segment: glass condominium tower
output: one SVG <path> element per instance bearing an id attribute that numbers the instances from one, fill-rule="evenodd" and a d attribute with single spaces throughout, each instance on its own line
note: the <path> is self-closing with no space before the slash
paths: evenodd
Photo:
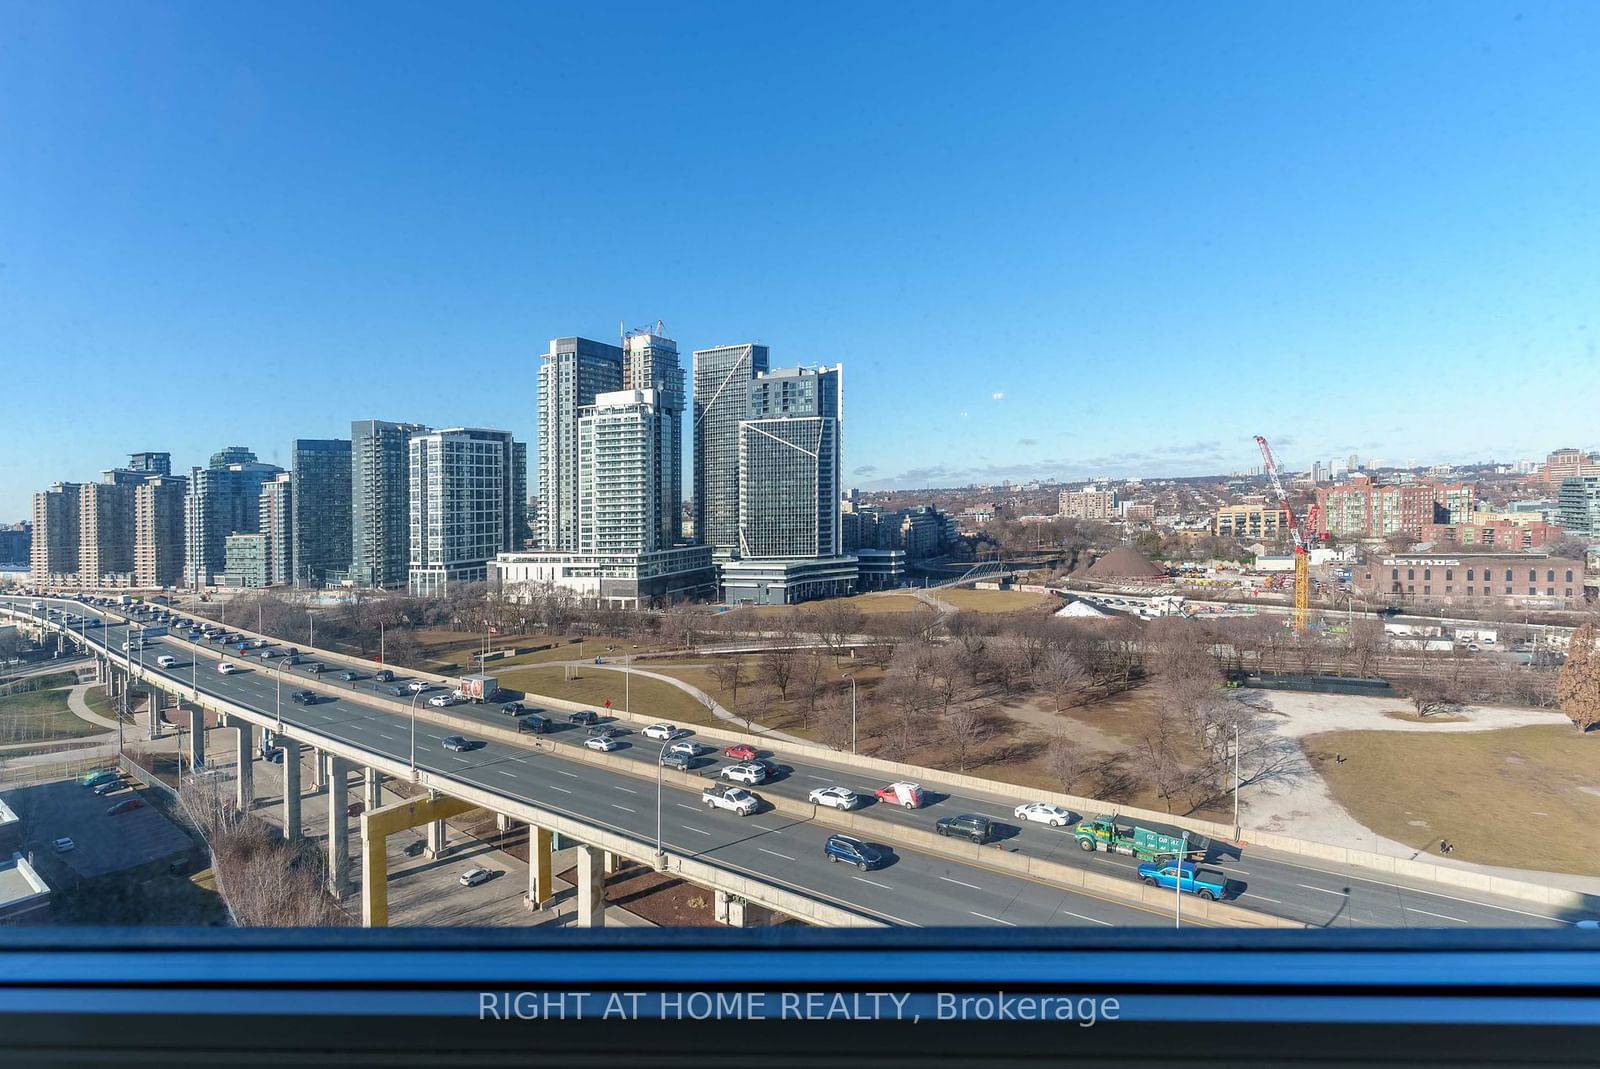
<path id="1" fill-rule="evenodd" d="M 498 554 L 511 549 L 525 513 L 525 476 L 519 477 L 516 470 L 521 453 L 509 432 L 477 428 L 454 428 L 412 435 L 408 441 L 409 473 L 409 592 L 421 596 L 448 592 L 452 583 L 484 582 L 488 576 L 488 562 Z"/>
<path id="2" fill-rule="evenodd" d="M 655 544 L 660 547 L 669 547 L 682 538 L 682 426 L 685 403 L 684 376 L 675 342 L 661 335 L 659 321 L 654 332 L 644 330 L 627 332 L 624 337 L 625 358 L 622 389 L 626 391 L 650 391 L 653 397 L 654 417 L 658 425 L 658 446 L 652 458 L 651 490 L 656 499 L 653 508 L 658 528 Z"/>
<path id="3" fill-rule="evenodd" d="M 739 424 L 750 417 L 750 381 L 769 369 L 769 347 L 750 343 L 697 350 L 693 355 L 693 460 L 695 535 L 700 543 L 712 546 L 714 553 L 729 554 L 737 550 L 739 543 Z"/>
<path id="4" fill-rule="evenodd" d="M 840 514 L 842 427 L 841 367 L 783 369 L 760 374 L 748 384 L 749 417 L 738 424 L 738 553 L 746 559 L 794 559 L 838 556 L 843 550 Z"/>
<path id="5" fill-rule="evenodd" d="M 287 580 L 297 585 L 320 586 L 337 573 L 342 576 L 350 568 L 352 549 L 352 441 L 295 439 L 292 444 L 293 507 L 289 516 L 292 529 L 291 567 Z M 275 574 L 282 570 L 276 556 L 271 563 Z"/>
<path id="6" fill-rule="evenodd" d="M 578 491 L 578 444 L 580 409 L 593 405 L 599 394 L 620 391 L 623 387 L 624 349 L 582 337 L 552 338 L 549 349 L 541 358 L 538 379 L 538 452 L 539 538 L 542 549 L 565 551 L 577 550 L 579 538 Z"/>
<path id="7" fill-rule="evenodd" d="M 425 425 L 377 420 L 360 420 L 351 424 L 351 526 L 350 567 L 352 580 L 359 585 L 374 587 L 395 586 L 406 582 L 409 559 L 409 466 L 408 441 L 412 435 L 429 431 Z"/>

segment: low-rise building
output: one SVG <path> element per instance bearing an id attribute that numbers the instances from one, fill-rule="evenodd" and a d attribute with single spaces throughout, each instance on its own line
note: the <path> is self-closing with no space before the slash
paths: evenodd
<path id="1" fill-rule="evenodd" d="M 815 599 L 854 595 L 857 591 L 859 560 L 853 555 L 783 560 L 733 559 L 720 565 L 724 601 L 734 605 L 769 605 L 792 604 Z"/>
<path id="2" fill-rule="evenodd" d="M 1426 601 L 1438 604 L 1474 605 L 1479 604 L 1521 608 L 1575 608 L 1584 598 L 1585 562 L 1533 553 L 1481 553 L 1435 551 L 1430 552 L 1370 556 L 1365 564 L 1353 569 L 1352 582 L 1358 590 L 1375 598 L 1399 602 Z"/>
<path id="3" fill-rule="evenodd" d="M 268 586 L 270 577 L 269 570 L 270 557 L 266 536 L 258 533 L 236 533 L 226 536 L 223 584 L 232 587 L 258 588 Z"/>
<path id="4" fill-rule="evenodd" d="M 1464 523 L 1440 523 L 1424 525 L 1420 540 L 1433 544 L 1436 548 L 1454 546 L 1514 552 L 1542 546 L 1556 529 L 1542 521 L 1520 524 L 1507 521 L 1485 519 L 1495 514 L 1473 513 L 1476 522 Z"/>
<path id="5" fill-rule="evenodd" d="M 1280 506 L 1257 503 L 1222 506 L 1216 512 L 1213 524 L 1213 533 L 1220 537 L 1230 537 L 1240 539 L 1270 539 L 1288 531 L 1290 523 L 1290 511 Z"/>
<path id="6" fill-rule="evenodd" d="M 857 590 L 861 592 L 897 588 L 905 582 L 908 556 L 905 551 L 896 549 L 860 549 L 853 551 L 859 562 Z"/>
<path id="7" fill-rule="evenodd" d="M 598 552 L 525 551 L 500 553 L 491 564 L 490 581 L 515 598 L 519 593 L 547 585 L 569 591 L 585 601 L 611 608 L 633 609 L 657 607 L 681 601 L 710 599 L 716 596 L 717 576 L 710 546 L 680 546 L 645 552 L 602 553 Z"/>

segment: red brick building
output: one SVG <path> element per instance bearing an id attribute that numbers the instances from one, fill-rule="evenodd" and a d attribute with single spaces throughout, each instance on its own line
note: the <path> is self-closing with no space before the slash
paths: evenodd
<path id="1" fill-rule="evenodd" d="M 1559 528 L 1542 521 L 1528 524 L 1517 524 L 1510 521 L 1493 521 L 1481 523 L 1437 523 L 1424 525 L 1420 541 L 1433 543 L 1436 548 L 1455 547 L 1485 551 L 1493 550 L 1515 552 L 1542 546 L 1552 537 L 1559 533 Z"/>
<path id="2" fill-rule="evenodd" d="M 1584 591 L 1584 562 L 1540 554 L 1447 552 L 1436 549 L 1429 553 L 1375 554 L 1353 570 L 1353 583 L 1358 590 L 1377 599 L 1403 603 L 1421 601 L 1449 605 L 1492 605 L 1522 608 L 1571 608 L 1580 605 Z"/>

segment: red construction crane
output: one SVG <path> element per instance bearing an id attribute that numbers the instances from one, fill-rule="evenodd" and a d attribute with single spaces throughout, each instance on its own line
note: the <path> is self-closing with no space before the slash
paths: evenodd
<path id="1" fill-rule="evenodd" d="M 1296 519 L 1279 475 L 1278 466 L 1266 437 L 1256 434 L 1255 440 L 1262 454 L 1266 473 L 1280 506 L 1287 517 L 1294 542 L 1295 563 L 1294 626 L 1295 633 L 1303 633 L 1307 623 L 1310 587 L 1309 568 L 1310 536 L 1304 519 Z M 1318 522 L 1317 510 L 1314 504 L 1311 509 L 1313 527 Z"/>

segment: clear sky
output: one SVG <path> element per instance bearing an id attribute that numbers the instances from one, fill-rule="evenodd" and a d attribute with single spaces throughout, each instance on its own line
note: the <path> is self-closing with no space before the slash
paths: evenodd
<path id="1" fill-rule="evenodd" d="M 169 449 L 184 468 L 233 443 L 285 464 L 291 438 L 347 436 L 351 418 L 506 427 L 533 441 L 537 358 L 551 336 L 607 338 L 660 317 L 682 349 L 760 339 L 778 364 L 844 362 L 847 471 L 863 487 L 1103 473 L 1200 474 L 1253 464 L 1252 433 L 1267 433 L 1290 468 L 1334 455 L 1512 460 L 1566 444 L 1598 448 L 1600 292 L 1600 3 L 1026 4 L 85 3 L 0 1 L 0 520 L 26 516 L 29 493 L 55 479 L 88 479 L 134 450 Z"/>

